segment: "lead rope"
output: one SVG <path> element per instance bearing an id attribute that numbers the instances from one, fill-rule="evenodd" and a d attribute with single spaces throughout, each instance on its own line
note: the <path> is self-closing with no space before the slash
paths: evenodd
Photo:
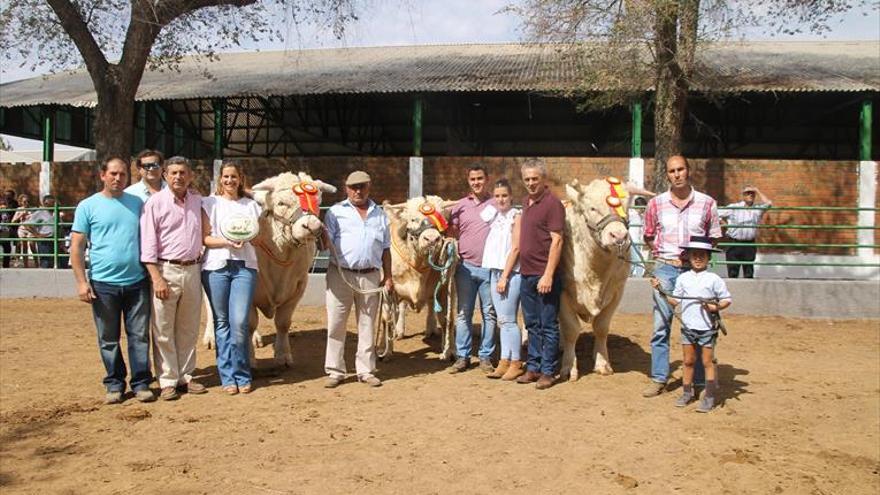
<path id="1" fill-rule="evenodd" d="M 439 301 L 439 292 L 442 286 L 446 284 L 451 266 L 456 262 L 456 247 L 454 241 L 450 240 L 445 240 L 446 258 L 445 264 L 441 265 L 435 264 L 429 253 L 427 259 L 430 267 L 434 270 L 440 272 L 440 278 L 435 286 L 433 298 L 433 311 L 438 314 L 442 313 L 443 309 Z M 439 250 L 442 254 L 443 249 Z"/>

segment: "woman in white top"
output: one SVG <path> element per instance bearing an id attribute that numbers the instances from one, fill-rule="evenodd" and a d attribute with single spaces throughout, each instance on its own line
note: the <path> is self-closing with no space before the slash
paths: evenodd
<path id="1" fill-rule="evenodd" d="M 513 380 L 523 374 L 521 355 L 521 332 L 517 322 L 517 312 L 519 304 L 521 280 L 518 260 L 519 254 L 520 210 L 512 207 L 511 187 L 507 179 L 500 179 L 494 186 L 493 193 L 497 208 L 490 206 L 484 209 L 481 215 L 482 219 L 490 224 L 490 231 L 487 237 L 481 267 L 490 269 L 492 292 L 492 301 L 498 320 L 500 331 L 501 352 L 498 366 L 487 377 L 496 379 Z"/>
<path id="2" fill-rule="evenodd" d="M 202 282 L 212 310 L 216 343 L 217 366 L 222 388 L 227 394 L 248 393 L 252 390 L 252 377 L 249 362 L 249 314 L 257 281 L 257 260 L 254 248 L 250 242 L 232 241 L 223 236 L 220 226 L 231 218 L 251 218 L 255 226 L 262 209 L 256 202 L 245 194 L 243 183 L 243 174 L 239 164 L 225 163 L 221 169 L 216 191 L 209 197 L 203 198 L 203 241 L 206 248 L 202 268 Z"/>

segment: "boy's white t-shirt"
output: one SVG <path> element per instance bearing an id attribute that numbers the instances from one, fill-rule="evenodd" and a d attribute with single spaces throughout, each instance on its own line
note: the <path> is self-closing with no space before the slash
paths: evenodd
<path id="1" fill-rule="evenodd" d="M 707 270 L 699 272 L 690 270 L 677 277 L 673 295 L 680 297 L 700 297 L 709 299 L 714 298 L 721 300 L 730 300 L 731 296 L 725 283 L 718 275 Z M 680 301 L 681 307 L 681 317 L 683 325 L 689 329 L 706 331 L 713 328 L 709 313 L 705 310 L 699 300 L 685 299 Z"/>

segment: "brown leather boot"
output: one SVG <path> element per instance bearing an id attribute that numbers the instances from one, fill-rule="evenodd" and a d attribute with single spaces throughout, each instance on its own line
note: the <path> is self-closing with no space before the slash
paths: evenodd
<path id="1" fill-rule="evenodd" d="M 506 359 L 500 359 L 498 365 L 491 373 L 487 375 L 488 378 L 493 379 L 497 379 L 501 378 L 505 374 L 509 367 L 510 361 Z"/>
<path id="2" fill-rule="evenodd" d="M 523 362 L 518 360 L 514 360 L 510 361 L 509 366 L 506 372 L 501 378 L 502 380 L 507 381 L 511 381 L 516 379 L 524 373 L 523 366 Z"/>

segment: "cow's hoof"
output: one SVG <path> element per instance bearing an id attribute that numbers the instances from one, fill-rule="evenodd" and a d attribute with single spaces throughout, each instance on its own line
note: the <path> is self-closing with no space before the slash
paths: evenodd
<path id="1" fill-rule="evenodd" d="M 613 374 L 614 372 L 610 365 L 604 364 L 606 365 L 595 367 L 594 372 L 602 376 L 608 376 Z"/>

